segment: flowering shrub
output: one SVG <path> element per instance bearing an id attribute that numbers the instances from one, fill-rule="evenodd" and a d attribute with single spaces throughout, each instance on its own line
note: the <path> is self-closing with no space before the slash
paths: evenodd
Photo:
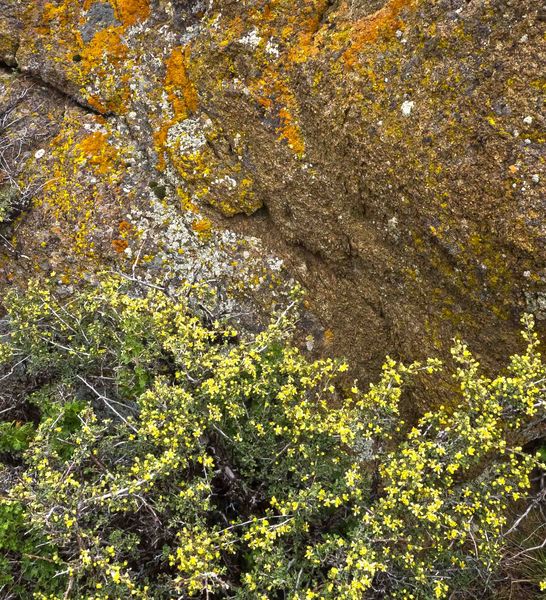
<path id="1" fill-rule="evenodd" d="M 398 407 L 404 385 L 419 372 L 432 373 L 444 368 L 437 359 L 405 366 L 387 358 L 379 381 L 364 391 L 343 388 L 341 374 L 349 368 L 342 360 L 309 360 L 290 342 L 297 319 L 297 301 L 272 317 L 269 327 L 255 335 L 237 331 L 227 320 L 213 317 L 205 307 L 214 293 L 203 286 L 183 286 L 174 297 L 155 287 L 106 276 L 67 301 L 57 299 L 50 288 L 32 284 L 24 295 L 12 294 L 5 299 L 7 314 L 0 352 L 2 390 L 0 412 L 12 442 L 1 444 L 0 542 L 3 592 L 14 598 L 198 598 L 275 599 L 448 598 L 452 590 L 487 589 L 504 548 L 510 504 L 528 494 L 530 473 L 539 461 L 516 444 L 544 417 L 546 369 L 541 361 L 530 317 L 525 320 L 526 352 L 510 359 L 506 373 L 493 379 L 484 376 L 466 346 L 457 341 L 452 351 L 460 394 L 458 408 L 426 413 L 414 427 L 403 424 Z"/>

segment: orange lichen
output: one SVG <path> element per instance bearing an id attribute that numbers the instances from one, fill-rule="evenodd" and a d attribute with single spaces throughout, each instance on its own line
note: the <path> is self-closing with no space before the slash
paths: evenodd
<path id="1" fill-rule="evenodd" d="M 314 9 L 307 19 L 303 20 L 300 26 L 301 30 L 298 35 L 297 40 L 291 47 L 287 55 L 288 61 L 292 64 L 304 63 L 318 54 L 319 50 L 318 44 L 319 38 L 318 34 L 321 29 L 321 25 L 322 17 L 329 4 L 327 0 L 321 0 L 314 8 Z"/>
<path id="2" fill-rule="evenodd" d="M 161 171 L 165 166 L 165 156 L 168 133 L 172 123 L 170 120 L 166 122 L 162 123 L 159 129 L 153 132 L 154 146 L 158 154 L 158 162 L 157 166 Z"/>
<path id="3" fill-rule="evenodd" d="M 285 140 L 290 148 L 298 155 L 302 155 L 305 151 L 305 144 L 299 126 L 294 121 L 292 114 L 285 107 L 279 111 L 279 116 L 282 122 L 281 126 L 278 130 L 280 140 Z"/>
<path id="4" fill-rule="evenodd" d="M 195 88 L 188 76 L 188 68 L 190 56 L 190 51 L 189 47 L 176 47 L 172 52 L 166 63 L 165 89 L 169 100 L 173 108 L 175 119 L 180 120 L 187 118 L 193 112 L 197 109 L 198 98 Z"/>
<path id="5" fill-rule="evenodd" d="M 80 84 L 82 92 L 87 95 L 86 100 L 91 107 L 103 114 L 110 112 L 124 113 L 128 107 L 131 94 L 129 81 L 133 66 L 134 53 L 125 40 L 126 25 L 120 25 L 98 30 L 88 42 L 84 43 L 81 34 L 76 30 L 74 40 L 66 45 L 66 60 L 72 62 L 74 55 L 79 58 L 68 68 L 71 79 Z M 81 22 L 76 13 L 70 18 L 73 24 Z M 95 88 L 92 93 L 88 86 L 92 82 L 98 82 L 91 85 Z M 67 30 L 63 26 L 62 31 Z"/>
<path id="6" fill-rule="evenodd" d="M 112 145 L 108 143 L 106 134 L 99 132 L 95 132 L 84 138 L 75 148 L 80 151 L 77 161 L 81 163 L 85 161 L 94 168 L 99 174 L 103 175 L 108 173 L 114 160 L 118 157 L 118 151 Z"/>
<path id="7" fill-rule="evenodd" d="M 249 88 L 256 101 L 267 111 L 277 115 L 281 123 L 277 130 L 279 140 L 285 142 L 296 155 L 301 156 L 305 151 L 305 144 L 302 133 L 295 116 L 298 110 L 298 104 L 292 92 L 284 79 L 272 68 L 264 73 L 264 77 L 250 83 Z"/>
<path id="8" fill-rule="evenodd" d="M 114 9 L 117 19 L 126 27 L 134 25 L 139 22 L 145 21 L 150 15 L 150 5 L 149 0 L 108 0 Z M 97 0 L 85 0 L 84 5 L 84 10 L 89 10 L 91 7 Z"/>
<path id="9" fill-rule="evenodd" d="M 298 120 L 299 112 L 299 104 L 291 84 L 291 73 L 296 66 L 309 60 L 318 54 L 325 32 L 329 29 L 325 16 L 330 7 L 328 0 L 309 0 L 296 4 L 289 0 L 269 0 L 265 7 L 256 7 L 250 10 L 246 26 L 241 27 L 240 16 L 222 26 L 218 41 L 219 47 L 234 40 L 235 34 L 239 35 L 249 31 L 249 26 L 253 27 L 261 40 L 270 40 L 273 45 L 259 42 L 254 53 L 254 60 L 260 72 L 254 79 L 245 81 L 253 99 L 273 118 L 280 120 L 280 125 L 277 129 L 278 139 L 285 142 L 298 157 L 305 153 L 305 143 Z"/>
<path id="10" fill-rule="evenodd" d="M 91 95 L 87 97 L 87 103 L 94 109 L 103 114 L 108 112 L 108 108 L 96 97 Z"/>
<path id="11" fill-rule="evenodd" d="M 128 222 L 126 221 L 121 221 L 118 227 L 120 234 L 123 238 L 127 236 L 131 231 L 133 226 Z"/>
<path id="12" fill-rule="evenodd" d="M 323 336 L 323 340 L 324 346 L 328 347 L 331 346 L 334 341 L 335 337 L 335 336 L 334 332 L 330 329 L 326 329 L 324 332 Z"/>
<path id="13" fill-rule="evenodd" d="M 149 0 L 114 0 L 114 7 L 116 10 L 117 15 L 120 21 L 126 26 L 131 26 L 139 22 L 145 21 L 150 15 L 150 11 Z"/>
<path id="14" fill-rule="evenodd" d="M 122 33 L 122 28 L 116 27 L 110 27 L 96 32 L 91 41 L 81 51 L 82 66 L 84 71 L 88 72 L 94 67 L 100 65 L 104 59 L 110 64 L 116 64 L 126 59 L 128 52 L 128 47 L 123 42 L 121 37 Z"/>
<path id="15" fill-rule="evenodd" d="M 202 239 L 208 239 L 211 234 L 212 225 L 211 221 L 207 218 L 203 218 L 198 220 L 197 220 L 192 223 L 192 228 L 198 235 Z"/>
<path id="16" fill-rule="evenodd" d="M 177 123 L 186 119 L 197 110 L 198 102 L 197 92 L 188 75 L 190 52 L 189 47 L 178 47 L 173 49 L 166 63 L 166 70 L 164 87 L 172 109 L 173 114 L 171 118 L 164 118 L 157 129 L 153 132 L 154 145 L 158 154 L 158 166 L 161 170 L 165 165 L 165 156 L 168 152 L 167 143 L 170 128 Z"/>
<path id="17" fill-rule="evenodd" d="M 119 254 L 123 253 L 126 249 L 128 247 L 128 243 L 126 240 L 122 239 L 114 239 L 112 242 L 112 246 L 115 251 Z"/>
<path id="18" fill-rule="evenodd" d="M 393 33 L 401 27 L 400 14 L 404 8 L 409 8 L 415 4 L 416 0 L 389 0 L 385 6 L 374 13 L 360 20 L 353 28 L 350 47 L 346 50 L 342 56 L 346 66 L 350 67 L 354 65 L 363 47 L 374 42 L 381 36 L 389 33 Z"/>
<path id="19" fill-rule="evenodd" d="M 258 96 L 256 99 L 258 103 L 259 104 L 264 108 L 267 110 L 271 110 L 273 108 L 274 104 L 272 100 L 270 98 Z"/>

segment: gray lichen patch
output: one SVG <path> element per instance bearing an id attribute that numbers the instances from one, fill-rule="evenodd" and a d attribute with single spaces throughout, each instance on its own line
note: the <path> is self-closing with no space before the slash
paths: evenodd
<path id="1" fill-rule="evenodd" d="M 90 42 L 96 33 L 100 30 L 121 25 L 121 24 L 116 18 L 113 6 L 107 2 L 94 2 L 85 15 L 85 22 L 80 30 L 83 42 L 87 43 Z"/>

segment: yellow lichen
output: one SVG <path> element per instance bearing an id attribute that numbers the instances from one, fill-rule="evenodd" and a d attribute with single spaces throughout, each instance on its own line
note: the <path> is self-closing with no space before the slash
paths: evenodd
<path id="1" fill-rule="evenodd" d="M 41 199 L 37 203 L 52 222 L 51 231 L 56 232 L 63 245 L 68 247 L 73 255 L 92 257 L 95 253 L 95 245 L 96 233 L 114 218 L 119 208 L 117 203 L 112 203 L 112 191 L 119 183 L 123 175 L 125 149 L 118 147 L 121 143 L 107 128 L 80 137 L 79 131 L 81 126 L 78 116 L 65 118 L 61 132 L 50 144 L 50 151 L 53 161 L 44 164 L 41 175 L 46 181 Z M 95 117 L 96 125 L 101 125 L 103 117 Z"/>

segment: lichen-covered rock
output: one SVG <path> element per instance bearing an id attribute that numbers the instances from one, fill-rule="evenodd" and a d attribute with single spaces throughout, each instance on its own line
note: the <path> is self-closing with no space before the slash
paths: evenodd
<path id="1" fill-rule="evenodd" d="M 247 234 L 259 234 L 270 248 L 284 257 L 309 291 L 309 303 L 327 328 L 319 345 L 348 355 L 363 369 L 374 370 L 385 351 L 412 358 L 446 348 L 452 335 L 460 331 L 494 363 L 498 350 L 511 349 L 521 310 L 535 307 L 545 288 L 544 145 L 542 102 L 544 88 L 543 11 L 535 0 L 202 0 L 100 0 L 35 2 L 16 0 L 0 5 L 0 54 L 4 61 L 71 97 L 89 128 L 65 115 L 60 134 L 47 150 L 54 156 L 48 167 L 62 175 L 42 193 L 58 221 L 72 224 L 76 246 L 88 249 L 118 239 L 101 220 L 121 219 L 155 181 L 155 198 L 195 223 L 197 233 L 207 230 L 209 219 Z M 61 200 L 67 194 L 82 200 L 76 212 Z M 217 210 L 203 218 L 207 205 Z M 237 214 L 255 216 L 224 220 Z"/>

